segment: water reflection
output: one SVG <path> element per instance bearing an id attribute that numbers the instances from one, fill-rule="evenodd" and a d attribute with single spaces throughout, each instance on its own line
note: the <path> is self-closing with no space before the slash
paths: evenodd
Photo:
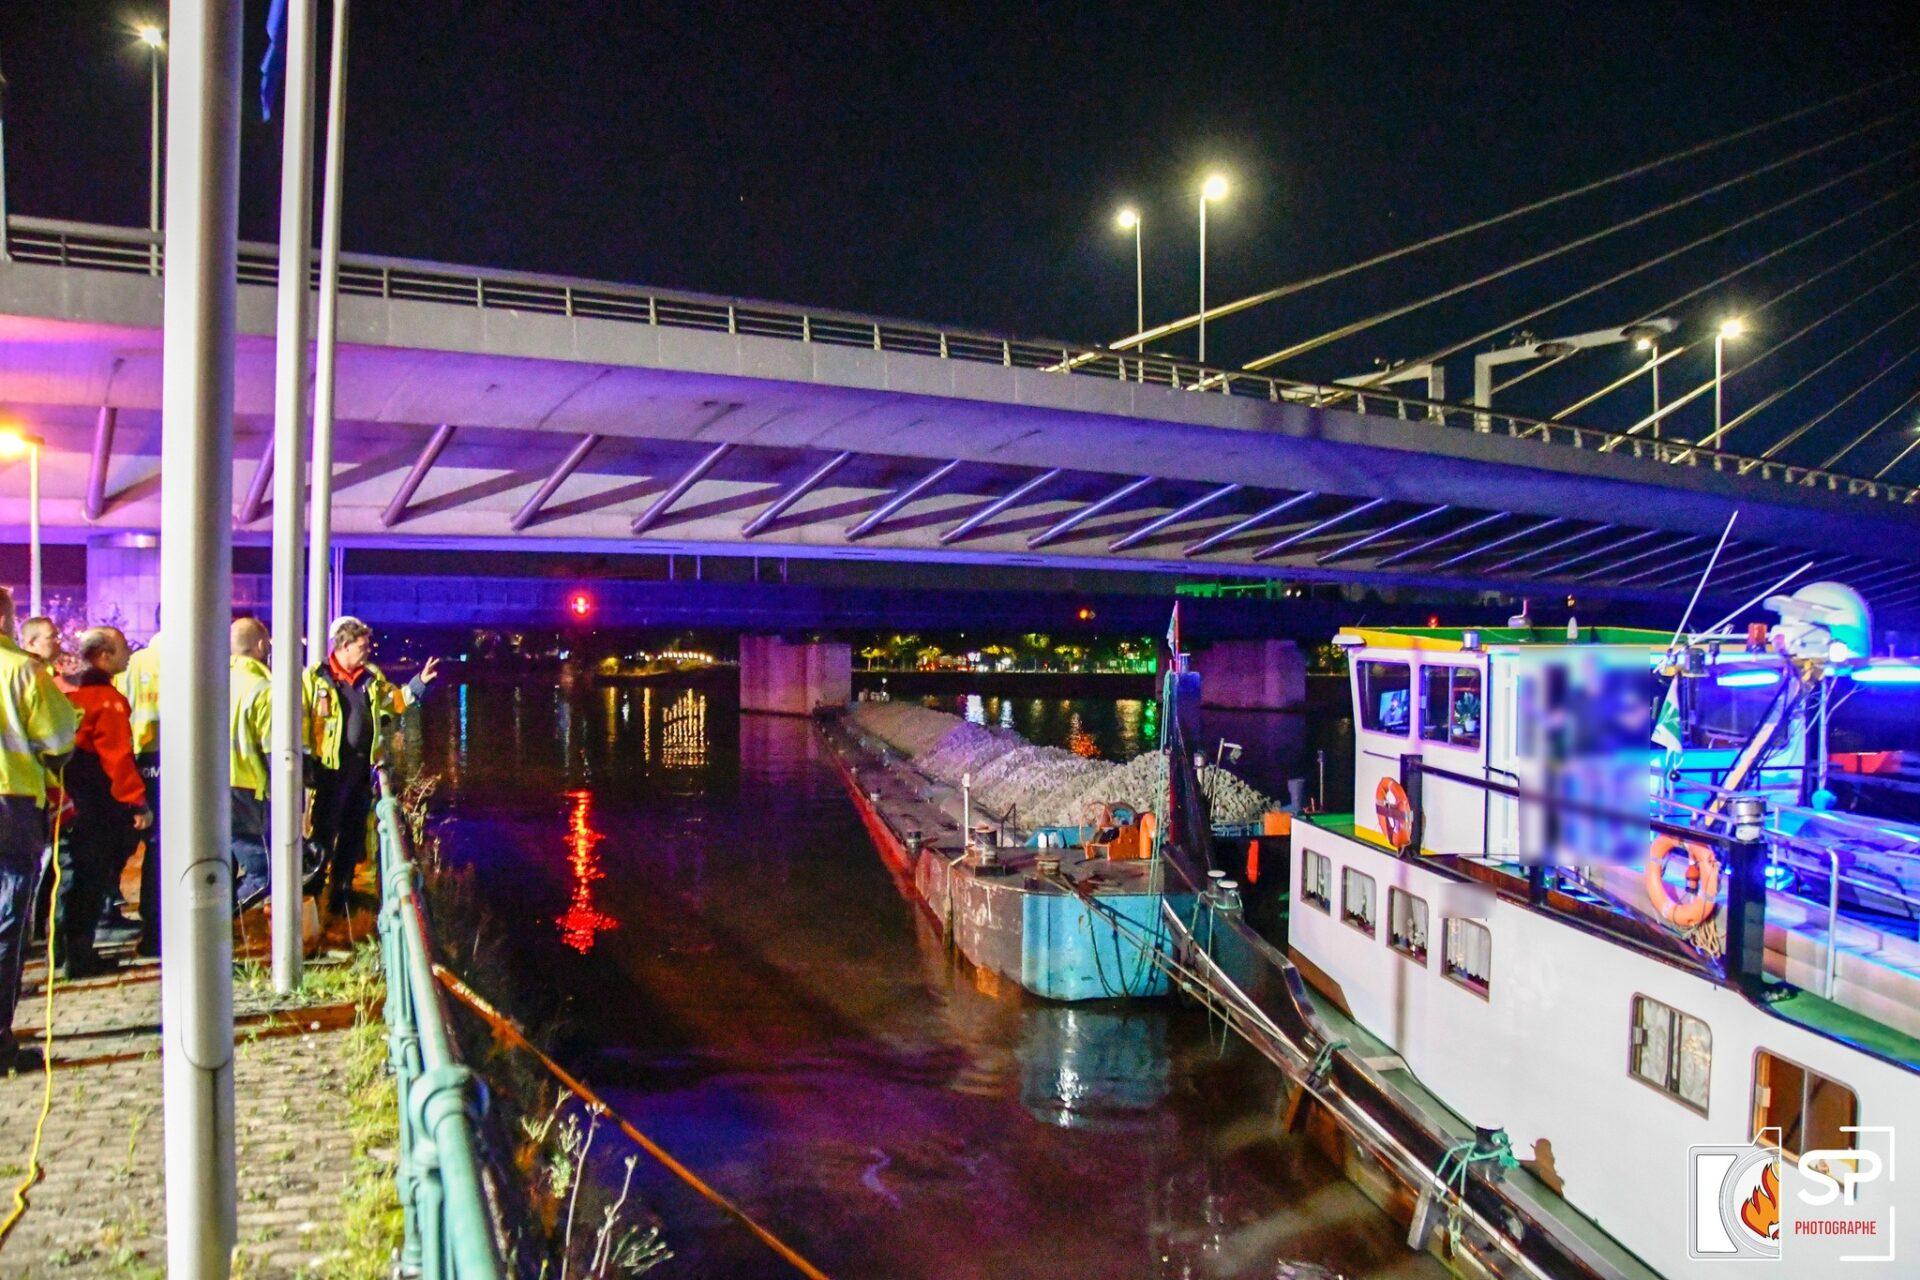
<path id="1" fill-rule="evenodd" d="M 1313 1257 L 1351 1276 L 1424 1280 L 1439 1273 L 1310 1149 L 1274 1134 L 1274 1073 L 1236 1041 L 1221 1045 L 1201 1010 L 1176 1003 L 1059 1006 L 1032 1001 L 960 961 L 873 850 L 810 724 L 798 718 L 741 715 L 730 695 L 666 685 L 623 688 L 617 698 L 583 680 L 550 699 L 548 688 L 476 683 L 466 696 L 426 702 L 423 759 L 458 758 L 444 788 L 446 856 L 473 868 L 475 890 L 504 927 L 505 962 L 530 989 L 567 993 L 563 1058 L 686 1163 L 802 1246 L 830 1275 L 912 1280 L 1051 1280 L 1061 1276 L 1273 1280 L 1277 1256 Z M 677 1257 L 660 1279 L 774 1275 L 763 1247 L 650 1163 L 637 1169 L 633 1192 L 663 1216 Z M 1062 746 L 1076 723 L 1112 759 L 1125 741 L 1152 741 L 1152 703 L 981 698 L 987 722 L 1041 724 L 1035 739 Z"/>
<path id="2" fill-rule="evenodd" d="M 1170 1078 L 1166 1009 L 1158 1006 L 1126 1007 L 1058 1005 L 1033 1005 L 1023 1010 L 1021 1039 L 1016 1053 L 1020 1071 L 1022 1105 L 1038 1120 L 1061 1128 L 1097 1130 L 1130 1127 L 1165 1100 Z"/>
<path id="3" fill-rule="evenodd" d="M 591 951 L 599 934 L 617 927 L 618 921 L 595 905 L 593 885 L 607 874 L 595 849 L 605 837 L 591 825 L 590 814 L 593 794 L 584 788 L 565 793 L 569 804 L 566 836 L 567 858 L 572 879 L 567 908 L 555 918 L 564 945 L 583 955 Z"/>

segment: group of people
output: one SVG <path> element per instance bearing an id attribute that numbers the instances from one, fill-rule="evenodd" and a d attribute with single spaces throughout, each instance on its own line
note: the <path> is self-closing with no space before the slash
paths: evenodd
<path id="1" fill-rule="evenodd" d="M 137 936 L 136 954 L 158 955 L 160 938 L 160 635 L 136 653 L 118 628 L 97 625 L 82 632 L 68 655 L 59 627 L 47 617 L 28 618 L 16 628 L 13 597 L 0 586 L 0 1072 L 16 1067 L 25 1053 L 10 1030 L 26 954 L 37 921 L 50 930 L 54 962 L 68 979 L 111 972 L 118 962 L 96 950 L 103 932 Z M 354 873 L 368 846 L 374 777 L 395 717 L 421 698 L 438 671 L 432 657 L 406 686 L 395 686 L 371 662 L 372 630 L 355 618 L 342 617 L 329 630 L 328 657 L 304 673 L 302 743 L 311 795 L 309 848 L 325 870 L 324 908 L 333 919 L 347 915 Z M 257 618 L 241 617 L 230 628 L 231 832 L 236 910 L 266 898 L 270 883 L 267 838 L 272 721 L 270 632 Z M 138 921 L 125 916 L 118 889 L 126 864 L 144 843 Z M 58 859 L 58 893 L 47 868 Z"/>

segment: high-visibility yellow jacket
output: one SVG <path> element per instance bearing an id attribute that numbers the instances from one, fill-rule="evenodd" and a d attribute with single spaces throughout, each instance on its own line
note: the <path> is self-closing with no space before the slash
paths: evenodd
<path id="1" fill-rule="evenodd" d="M 69 753 L 74 749 L 79 717 L 74 707 L 40 663 L 8 637 L 0 636 L 0 795 L 29 797 L 41 806 L 46 802 L 47 776 L 42 757 Z"/>
<path id="2" fill-rule="evenodd" d="M 306 748 L 324 768 L 339 769 L 344 719 L 339 693 L 324 660 L 305 672 L 303 685 L 307 718 Z M 382 761 L 392 722 L 418 698 L 421 687 L 417 680 L 405 686 L 397 686 L 387 679 L 377 666 L 368 663 L 366 692 L 373 721 L 371 763 L 377 767 Z"/>
<path id="3" fill-rule="evenodd" d="M 135 757 L 157 753 L 159 745 L 159 728 L 160 674 L 159 653 L 160 635 L 156 633 L 146 646 L 132 653 L 126 671 L 114 677 L 114 685 L 126 698 L 131 708 L 132 749 Z"/>
<path id="4" fill-rule="evenodd" d="M 265 798 L 268 791 L 272 704 L 271 674 L 266 665 L 251 657 L 234 655 L 230 661 L 230 745 L 231 788 L 250 791 L 256 798 Z"/>

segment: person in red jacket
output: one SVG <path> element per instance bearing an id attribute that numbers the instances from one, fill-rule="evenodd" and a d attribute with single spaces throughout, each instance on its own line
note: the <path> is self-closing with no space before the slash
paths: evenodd
<path id="1" fill-rule="evenodd" d="M 129 703 L 111 681 L 126 668 L 131 653 L 122 632 L 112 627 L 96 627 L 82 633 L 77 649 L 82 664 L 68 696 L 80 714 L 73 758 L 65 769 L 65 788 L 74 810 L 63 826 L 61 842 L 62 884 L 55 915 L 55 956 L 69 979 L 113 971 L 118 962 L 95 952 L 95 933 L 114 870 L 123 864 L 122 854 L 151 822 L 145 785 L 133 761 Z"/>

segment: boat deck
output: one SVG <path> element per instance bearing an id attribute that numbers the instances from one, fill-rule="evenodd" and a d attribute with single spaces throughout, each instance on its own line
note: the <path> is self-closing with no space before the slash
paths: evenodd
<path id="1" fill-rule="evenodd" d="M 1330 1033 L 1341 1040 L 1369 1066 L 1423 1125 L 1450 1143 L 1469 1142 L 1475 1137 L 1475 1126 L 1449 1108 L 1420 1082 L 1390 1047 L 1340 1010 L 1312 987 L 1307 988 L 1313 1012 Z M 1508 1171 L 1502 1181 L 1509 1194 L 1533 1212 L 1552 1221 L 1603 1274 L 1611 1273 L 1627 1280 L 1662 1280 L 1656 1272 L 1558 1194 L 1550 1164 L 1543 1166 L 1525 1158 L 1525 1152 L 1516 1151 L 1521 1167 Z"/>

